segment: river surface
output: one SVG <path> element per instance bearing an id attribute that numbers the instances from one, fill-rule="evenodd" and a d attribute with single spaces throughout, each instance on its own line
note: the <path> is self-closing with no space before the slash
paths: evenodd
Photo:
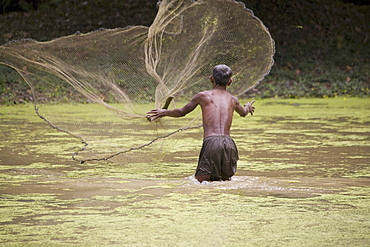
<path id="1" fill-rule="evenodd" d="M 240 159 L 237 172 L 231 181 L 200 184 L 193 178 L 202 141 L 201 129 L 184 131 L 140 150 L 121 154 L 107 160 L 79 162 L 72 159 L 72 154 L 82 147 L 81 141 L 65 133 L 55 130 L 36 115 L 32 105 L 0 106 L 0 199 L 0 246 L 284 246 L 370 246 L 370 99 L 338 98 L 328 99 L 277 99 L 257 100 L 255 115 L 244 118 L 234 117 L 232 136 L 238 146 Z M 82 105 L 53 105 L 45 107 L 45 111 L 58 115 L 57 123 L 68 127 L 73 126 L 96 146 L 98 150 L 79 154 L 77 158 L 102 154 L 101 150 L 108 149 L 115 153 L 130 146 L 136 146 L 146 142 L 153 130 L 134 124 L 128 127 L 119 118 L 101 113 L 99 120 L 85 112 L 97 106 L 86 104 Z M 163 126 L 179 126 L 182 119 L 166 119 Z"/>

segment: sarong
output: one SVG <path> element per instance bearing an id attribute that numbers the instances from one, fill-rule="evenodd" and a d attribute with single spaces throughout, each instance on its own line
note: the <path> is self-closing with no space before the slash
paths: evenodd
<path id="1" fill-rule="evenodd" d="M 235 174 L 237 165 L 238 158 L 238 151 L 236 146 L 234 142 L 230 136 L 209 136 L 203 139 L 203 145 L 199 157 L 198 165 L 196 171 L 195 176 L 200 175 L 211 175 L 210 181 L 228 180 Z"/>

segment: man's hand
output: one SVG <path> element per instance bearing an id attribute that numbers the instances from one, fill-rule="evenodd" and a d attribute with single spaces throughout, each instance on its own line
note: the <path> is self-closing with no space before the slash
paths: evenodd
<path id="1" fill-rule="evenodd" d="M 248 112 L 252 115 L 253 115 L 255 107 L 251 105 L 256 101 L 254 100 L 250 102 L 249 102 L 244 105 L 244 109 L 245 107 L 247 111 L 248 109 Z"/>
<path id="2" fill-rule="evenodd" d="M 152 110 L 148 112 L 147 111 L 147 116 L 146 116 L 149 121 L 153 121 L 159 118 L 166 116 L 165 114 L 167 110 L 165 109 L 155 109 L 153 110 Z"/>

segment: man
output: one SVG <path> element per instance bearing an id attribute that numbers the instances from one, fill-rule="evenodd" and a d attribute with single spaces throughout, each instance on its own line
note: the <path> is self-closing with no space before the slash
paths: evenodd
<path id="1" fill-rule="evenodd" d="M 236 173 L 236 165 L 238 158 L 238 152 L 235 144 L 230 135 L 230 128 L 232 123 L 233 113 L 235 110 L 240 116 L 244 117 L 249 113 L 253 114 L 255 108 L 252 105 L 255 101 L 249 102 L 242 107 L 237 98 L 230 94 L 226 89 L 232 82 L 232 70 L 227 66 L 222 64 L 214 67 L 212 76 L 210 78 L 213 86 L 213 90 L 203 91 L 198 93 L 193 97 L 191 101 L 182 108 L 172 110 L 162 109 L 158 109 L 152 110 L 147 113 L 150 121 L 166 116 L 173 117 L 183 117 L 193 110 L 199 105 L 201 106 L 204 135 L 203 146 L 199 158 L 198 165 L 196 171 L 195 177 L 199 182 L 206 181 L 212 181 L 229 180 Z"/>

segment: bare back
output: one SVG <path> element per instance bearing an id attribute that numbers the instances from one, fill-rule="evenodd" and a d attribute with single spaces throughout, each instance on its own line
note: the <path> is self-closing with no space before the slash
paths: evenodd
<path id="1" fill-rule="evenodd" d="M 199 104 L 202 109 L 202 113 L 204 133 L 204 137 L 215 135 L 230 135 L 230 129 L 232 122 L 233 114 L 235 107 L 238 103 L 238 100 L 228 92 L 226 90 L 218 89 L 214 89 L 209 91 L 204 91 L 198 94 L 199 98 Z"/>
<path id="2" fill-rule="evenodd" d="M 172 110 L 160 109 L 155 109 L 146 113 L 148 114 L 152 114 L 147 116 L 150 121 L 166 116 L 175 117 L 183 117 L 200 105 L 202 109 L 202 117 L 203 121 L 204 137 L 215 135 L 223 135 L 230 136 L 230 129 L 232 122 L 234 109 L 240 116 L 244 117 L 249 113 L 253 114 L 254 108 L 252 105 L 254 101 L 248 103 L 243 107 L 240 105 L 238 99 L 226 91 L 226 86 L 219 86 L 214 84 L 214 89 L 207 91 L 203 91 L 195 95 L 190 102 L 183 107 Z"/>

